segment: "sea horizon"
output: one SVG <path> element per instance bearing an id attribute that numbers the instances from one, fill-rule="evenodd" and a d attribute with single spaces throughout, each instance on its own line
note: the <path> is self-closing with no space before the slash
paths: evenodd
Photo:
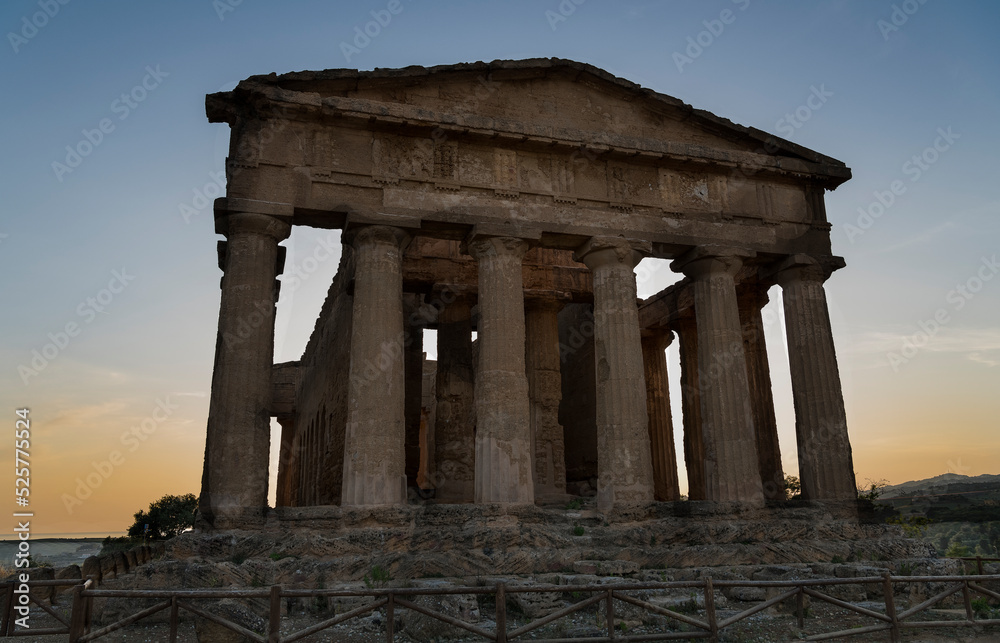
<path id="1" fill-rule="evenodd" d="M 32 534 L 31 535 L 30 541 L 35 541 L 45 539 L 87 539 L 111 537 L 118 537 L 127 535 L 127 532 L 75 532 L 73 533 Z M 19 540 L 18 535 L 13 533 L 8 534 L 0 534 L 0 542 L 15 541 Z"/>

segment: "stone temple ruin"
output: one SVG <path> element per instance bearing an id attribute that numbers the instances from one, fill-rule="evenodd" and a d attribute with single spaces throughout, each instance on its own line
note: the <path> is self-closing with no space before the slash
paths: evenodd
<path id="1" fill-rule="evenodd" d="M 856 524 L 855 479 L 824 282 L 844 261 L 833 254 L 823 195 L 852 176 L 844 163 L 758 130 L 739 125 L 584 64 L 554 58 L 370 71 L 333 70 L 250 77 L 231 91 L 207 96 L 208 119 L 232 127 L 227 194 L 215 203 L 222 294 L 200 506 L 202 530 L 343 525 L 360 512 L 391 525 L 452 505 L 463 516 L 532 515 L 532 505 L 563 504 L 596 478 L 596 510 L 607 518 L 696 520 L 765 514 L 772 520 L 804 510 Z M 344 256 L 301 360 L 273 364 L 274 317 L 287 239 L 293 225 L 343 230 Z M 773 284 L 781 286 L 791 370 L 802 503 L 787 509 L 760 310 Z M 664 258 L 684 280 L 639 302 L 633 269 L 642 257 Z M 276 509 L 267 509 L 270 418 L 282 426 Z M 681 391 L 668 391 L 664 350 L 676 334 L 682 362 Z M 682 398 L 684 445 L 674 445 L 669 395 Z M 424 364 L 423 329 L 437 329 L 436 370 Z M 690 502 L 678 502 L 677 453 L 686 463 Z"/>

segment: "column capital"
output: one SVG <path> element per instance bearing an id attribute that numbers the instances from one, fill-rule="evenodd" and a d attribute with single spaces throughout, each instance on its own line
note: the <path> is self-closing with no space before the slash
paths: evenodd
<path id="1" fill-rule="evenodd" d="M 621 237 L 591 237 L 574 252 L 574 260 L 586 264 L 592 271 L 596 268 L 615 263 L 628 265 L 629 269 L 634 268 L 644 256 L 651 254 L 651 242 L 628 240 Z"/>
<path id="2" fill-rule="evenodd" d="M 815 257 L 805 254 L 795 254 L 789 256 L 771 269 L 763 272 L 762 277 L 770 281 L 777 283 L 783 287 L 791 281 L 803 280 L 825 282 L 833 272 L 847 265 L 842 257 L 835 256 Z"/>
<path id="3" fill-rule="evenodd" d="M 525 304 L 526 310 L 532 310 L 553 312 L 558 313 L 570 300 L 569 296 L 540 296 L 534 297 L 529 293 L 525 292 Z"/>
<path id="4" fill-rule="evenodd" d="M 682 273 L 686 276 L 695 279 L 703 278 L 715 274 L 726 273 L 734 277 L 745 259 L 756 257 L 756 253 L 750 250 L 732 247 L 710 244 L 695 247 L 674 260 L 671 264 L 671 271 Z"/>
<path id="5" fill-rule="evenodd" d="M 400 248 L 404 248 L 409 242 L 411 237 L 407 231 L 401 228 L 385 225 L 373 225 L 358 224 L 349 226 L 345 229 L 342 239 L 343 243 L 348 244 L 355 248 L 365 245 L 372 244 L 379 242 L 393 244 Z"/>
<path id="6" fill-rule="evenodd" d="M 752 282 L 748 281 L 737 284 L 737 298 L 741 307 L 745 306 L 752 307 L 757 311 L 761 310 L 770 300 L 768 293 L 768 288 L 771 284 L 767 282 L 761 281 Z"/>
<path id="7" fill-rule="evenodd" d="M 291 222 L 289 217 L 282 217 L 274 215 L 249 212 L 229 212 L 216 212 L 215 222 L 216 232 L 229 238 L 237 234 L 257 234 L 270 237 L 278 242 L 288 238 L 291 231 Z"/>
<path id="8" fill-rule="evenodd" d="M 492 256 L 512 256 L 522 259 L 529 246 L 526 240 L 514 237 L 492 236 L 481 234 L 472 234 L 464 241 L 462 251 L 470 255 L 478 261 L 485 257 Z"/>
<path id="9" fill-rule="evenodd" d="M 670 329 L 664 328 L 641 329 L 641 339 L 643 343 L 651 346 L 657 350 L 666 350 L 673 341 L 674 337 L 674 333 Z"/>

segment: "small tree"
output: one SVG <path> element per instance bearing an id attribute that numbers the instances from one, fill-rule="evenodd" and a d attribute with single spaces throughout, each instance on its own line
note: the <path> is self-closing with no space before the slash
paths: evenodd
<path id="1" fill-rule="evenodd" d="M 788 499 L 795 498 L 801 494 L 801 484 L 800 479 L 796 476 L 786 475 L 784 481 L 784 488 Z"/>
<path id="2" fill-rule="evenodd" d="M 859 487 L 857 490 L 858 498 L 862 500 L 867 500 L 874 503 L 880 498 L 883 492 L 884 488 L 888 486 L 888 480 L 882 479 L 874 482 L 871 478 L 867 479 L 868 487 Z"/>
<path id="3" fill-rule="evenodd" d="M 171 538 L 193 527 L 195 514 L 197 507 L 197 497 L 190 493 L 180 496 L 166 495 L 149 505 L 149 510 L 136 512 L 134 516 L 135 522 L 128 528 L 128 537 L 139 538 L 145 536 L 153 540 L 162 540 Z"/>

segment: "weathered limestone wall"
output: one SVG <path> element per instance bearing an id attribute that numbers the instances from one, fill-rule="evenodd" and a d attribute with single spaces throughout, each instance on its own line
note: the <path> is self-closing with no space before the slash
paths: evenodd
<path id="1" fill-rule="evenodd" d="M 470 301 L 465 298 L 458 298 L 443 308 L 438 316 L 437 349 L 438 356 L 435 383 L 436 404 L 435 409 L 433 458 L 435 475 L 433 479 L 437 500 L 459 503 L 472 502 L 474 498 L 475 450 L 474 436 L 475 412 L 471 310 Z"/>
<path id="2" fill-rule="evenodd" d="M 354 256 L 349 247 L 345 246 L 340 264 L 313 332 L 302 357 L 302 381 L 299 390 L 296 427 L 300 431 L 299 492 L 291 506 L 340 504 L 342 484 L 344 444 L 344 428 L 347 416 L 347 397 L 349 390 L 349 362 L 353 299 L 347 292 L 347 287 L 354 274 Z"/>
<path id="3" fill-rule="evenodd" d="M 569 304 L 559 312 L 559 329 L 560 359 L 562 371 L 562 398 L 559 409 L 559 422 L 564 428 L 564 438 L 567 481 L 581 481 L 596 477 L 598 472 L 596 409 L 596 376 L 594 350 L 594 326 L 592 306 L 588 304 Z"/>

